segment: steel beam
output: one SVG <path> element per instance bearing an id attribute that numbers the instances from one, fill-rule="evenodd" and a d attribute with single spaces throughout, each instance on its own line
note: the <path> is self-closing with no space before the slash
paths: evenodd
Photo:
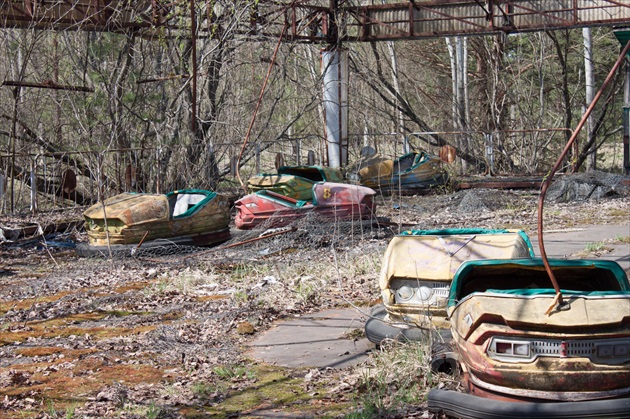
<path id="1" fill-rule="evenodd" d="M 261 0 L 250 4 L 250 19 L 237 23 L 235 31 L 252 40 L 278 38 L 286 25 L 289 29 L 282 35 L 284 40 L 310 43 L 367 42 L 382 40 L 417 39 L 450 36 L 480 35 L 574 28 L 593 26 L 610 26 L 630 24 L 630 0 L 452 0 L 412 1 L 350 7 L 338 0 L 318 1 Z M 180 36 L 189 33 L 191 25 L 180 11 L 190 9 L 190 2 L 179 0 L 168 2 L 153 0 L 140 0 L 131 2 L 123 0 L 0 0 L 0 27 L 66 30 L 88 30 L 118 32 L 136 31 L 148 37 L 166 28 L 179 31 Z M 199 21 L 199 36 L 210 36 L 209 25 Z M 210 10 L 212 4 L 207 0 L 194 0 L 201 10 Z"/>

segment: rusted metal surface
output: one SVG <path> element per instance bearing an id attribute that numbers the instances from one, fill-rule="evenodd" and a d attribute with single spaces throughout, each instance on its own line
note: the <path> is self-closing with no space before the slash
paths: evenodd
<path id="1" fill-rule="evenodd" d="M 168 195 L 155 194 L 136 194 L 126 193 L 117 195 L 87 209 L 84 213 L 90 246 L 94 246 L 138 244 L 142 239 L 149 241 L 162 238 L 191 237 L 191 244 L 200 245 L 207 245 L 226 239 L 224 232 L 228 227 L 230 220 L 228 198 L 215 194 L 210 194 L 205 201 L 192 205 L 181 215 L 177 215 L 177 198 L 186 195 L 188 191 L 178 191 Z M 188 195 L 200 195 L 200 190 L 193 190 Z"/>
<path id="2" fill-rule="evenodd" d="M 428 231 L 418 230 L 395 236 L 390 242 L 385 252 L 379 282 L 383 304 L 391 320 L 425 328 L 448 328 L 446 308 L 450 283 L 457 269 L 463 261 L 472 259 L 503 258 L 528 258 L 534 256 L 531 243 L 523 231 L 516 230 L 452 229 Z M 413 295 L 405 301 L 399 298 L 399 291 L 401 286 L 406 286 L 411 290 Z"/>
<path id="3" fill-rule="evenodd" d="M 576 401 L 625 396 L 630 395 L 630 377 L 628 343 L 630 339 L 630 319 L 628 315 L 630 296 L 628 278 L 617 263 L 609 261 L 552 261 L 563 288 L 576 290 L 566 297 L 569 309 L 557 310 L 547 317 L 545 310 L 554 298 L 554 290 L 545 285 L 545 271 L 541 259 L 527 261 L 506 261 L 466 262 L 454 278 L 448 309 L 454 345 L 467 374 L 465 378 L 470 391 L 475 394 L 501 400 L 535 400 Z M 494 338 L 504 342 L 514 342 L 528 349 L 517 354 L 514 349 L 500 349 L 492 346 Z M 608 353 L 608 346 L 618 348 Z"/>
<path id="4" fill-rule="evenodd" d="M 457 151 L 456 150 L 453 146 L 449 145 L 445 145 L 441 147 L 440 146 L 439 154 L 440 160 L 441 160 L 446 163 L 450 163 L 454 162 L 457 155 Z"/>
<path id="5" fill-rule="evenodd" d="M 431 38 L 442 36 L 479 35 L 626 24 L 630 19 L 630 5 L 623 1 L 613 0 L 599 0 L 588 2 L 577 0 L 563 0 L 461 1 L 443 0 L 367 5 L 346 6 L 343 2 L 331 1 L 325 6 L 314 0 L 309 2 L 261 1 L 247 4 L 245 14 L 251 18 L 238 23 L 234 31 L 245 36 L 281 38 L 288 41 L 309 42 L 336 44 L 340 40 L 346 42 L 368 42 L 382 40 Z M 152 0 L 133 1 L 111 0 L 105 2 L 92 0 L 76 0 L 72 2 L 61 0 L 42 2 L 32 0 L 0 1 L 0 25 L 4 27 L 69 30 L 91 30 L 116 32 L 137 31 L 146 35 L 157 34 L 161 27 L 191 35 L 191 16 L 197 22 L 200 35 L 207 36 L 216 28 L 216 17 L 211 12 L 214 2 L 189 2 L 185 1 L 159 2 Z M 193 17 L 192 6 L 198 6 L 200 13 Z"/>
<path id="6" fill-rule="evenodd" d="M 37 236 L 70 231 L 74 229 L 79 229 L 84 224 L 83 220 L 71 220 L 48 224 L 43 226 L 39 224 L 31 223 L 20 226 L 16 226 L 10 227 L 0 226 L 1 234 L 2 240 L 11 241 L 18 241 L 24 239 L 30 239 Z"/>
<path id="7" fill-rule="evenodd" d="M 526 399 L 533 400 L 579 401 L 625 396 L 630 395 L 630 374 L 626 365 L 595 365 L 587 358 L 540 358 L 530 364 L 500 364 L 489 359 L 478 346 L 454 336 L 453 338 L 460 355 L 465 354 L 464 362 L 469 370 L 469 386 L 476 393 L 482 390 L 487 391 L 486 396 L 493 399 L 515 401 Z M 595 389 L 593 383 L 598 383 Z"/>
<path id="8" fill-rule="evenodd" d="M 94 89 L 89 87 L 79 86 L 61 85 L 52 81 L 47 81 L 40 83 L 13 81 L 7 80 L 2 82 L 3 86 L 21 87 L 42 88 L 57 90 L 75 91 L 82 92 L 93 93 Z"/>
<path id="9" fill-rule="evenodd" d="M 343 178 L 341 171 L 338 169 L 314 165 L 316 166 L 283 166 L 279 168 L 277 174 L 260 174 L 250 177 L 247 184 L 248 192 L 253 193 L 262 190 L 267 190 L 299 200 L 305 200 L 309 201 L 313 199 L 312 189 L 314 184 L 318 182 L 342 182 Z"/>
<path id="10" fill-rule="evenodd" d="M 414 152 L 399 157 L 394 160 L 377 155 L 367 157 L 352 165 L 347 170 L 348 176 L 352 181 L 357 181 L 362 185 L 386 193 L 397 191 L 401 193 L 415 193 L 425 191 L 437 186 L 444 185 L 448 182 L 448 175 L 442 166 L 442 160 L 425 152 Z"/>
<path id="11" fill-rule="evenodd" d="M 168 23 L 166 18 L 174 3 L 167 6 L 153 0 L 128 1 L 122 0 L 97 1 L 93 0 L 78 0 L 71 2 L 63 0 L 42 2 L 33 0 L 20 1 L 10 0 L 0 2 L 0 22 L 3 27 L 13 27 L 43 29 L 64 29 L 99 30 L 115 32 L 123 32 L 130 29 L 150 28 L 156 25 L 164 25 Z"/>
<path id="12" fill-rule="evenodd" d="M 66 195 L 70 195 L 71 193 L 75 192 L 77 184 L 77 180 L 76 175 L 72 169 L 66 169 L 61 176 L 61 185 L 62 193 Z"/>
<path id="13" fill-rule="evenodd" d="M 238 229 L 251 229 L 263 223 L 267 226 L 284 226 L 312 212 L 317 213 L 320 217 L 334 221 L 368 219 L 375 217 L 375 209 L 376 205 L 373 199 L 375 193 L 372 189 L 360 186 L 328 182 L 317 183 L 313 188 L 313 199 L 309 201 L 302 201 L 264 190 L 246 196 L 235 202 L 236 211 L 235 224 Z"/>
<path id="14" fill-rule="evenodd" d="M 553 0 L 522 0 L 493 2 L 487 1 L 463 1 L 438 0 L 423 2 L 404 2 L 393 4 L 375 5 L 344 9 L 348 24 L 346 29 L 348 40 L 414 39 L 427 37 L 508 33 L 538 30 L 547 30 L 627 23 L 630 18 L 630 5 L 624 2 L 602 0 L 590 2 L 575 0 L 557 1 Z"/>
<path id="15" fill-rule="evenodd" d="M 488 189 L 540 189 L 543 180 L 543 176 L 531 176 L 527 177 L 483 177 L 458 179 L 453 183 L 456 190 L 467 189 L 485 188 Z"/>

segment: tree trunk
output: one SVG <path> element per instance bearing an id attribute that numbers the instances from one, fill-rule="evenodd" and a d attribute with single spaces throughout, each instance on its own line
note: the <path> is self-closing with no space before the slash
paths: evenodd
<path id="1" fill-rule="evenodd" d="M 564 124 L 564 128 L 566 128 L 565 135 L 565 143 L 568 143 L 571 137 L 572 112 L 568 78 L 568 71 L 566 61 L 568 53 L 568 44 L 569 46 L 568 38 L 564 46 L 561 46 L 555 32 L 548 31 L 547 34 L 553 42 L 561 68 L 562 76 L 562 87 L 563 108 L 565 115 Z M 578 141 L 575 141 L 575 146 L 573 152 L 573 156 L 577 156 L 576 150 L 578 146 Z M 573 157 L 569 156 L 569 161 L 571 161 Z M 568 32 L 565 32 L 567 39 L 568 37 Z"/>

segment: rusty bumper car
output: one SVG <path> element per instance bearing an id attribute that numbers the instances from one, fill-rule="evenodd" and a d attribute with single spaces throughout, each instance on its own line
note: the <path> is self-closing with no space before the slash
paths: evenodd
<path id="1" fill-rule="evenodd" d="M 227 197 L 207 190 L 195 189 L 188 189 L 170 192 L 166 194 L 124 193 L 108 198 L 104 202 L 93 205 L 84 212 L 85 226 L 89 241 L 78 244 L 76 252 L 81 256 L 106 255 L 112 252 L 128 252 L 133 249 L 174 245 L 208 246 L 225 241 L 230 238 L 229 224 L 230 220 L 230 209 Z"/>
<path id="2" fill-rule="evenodd" d="M 429 396 L 429 409 L 462 418 L 523 417 L 575 418 L 630 417 L 630 287 L 626 273 L 616 262 L 603 260 L 549 260 L 561 293 L 550 287 L 551 282 L 541 259 L 511 261 L 499 260 L 469 261 L 461 265 L 452 282 L 447 309 L 450 320 L 454 351 L 453 355 L 459 363 L 467 394 L 442 390 L 432 390 Z"/>
<path id="3" fill-rule="evenodd" d="M 416 230 L 405 231 L 391 240 L 385 252 L 379 280 L 383 306 L 375 309 L 365 325 L 365 332 L 368 339 L 379 346 L 384 339 L 408 340 L 413 341 L 427 339 L 426 332 L 437 328 L 448 331 L 449 325 L 447 318 L 446 307 L 452 278 L 462 262 L 477 259 L 496 259 L 529 258 L 534 256 L 532 245 L 527 235 L 520 230 L 470 228 L 466 229 Z"/>
<path id="4" fill-rule="evenodd" d="M 333 221 L 363 220 L 375 217 L 375 203 L 373 198 L 375 193 L 372 189 L 361 186 L 330 182 L 320 182 L 313 186 L 310 200 L 298 200 L 267 190 L 263 190 L 245 196 L 235 203 L 237 213 L 235 217 L 235 226 L 240 229 L 250 229 L 263 225 L 267 227 L 281 227 L 312 213 L 325 220 Z"/>
<path id="5" fill-rule="evenodd" d="M 394 159 L 387 158 L 378 154 L 367 157 L 350 166 L 347 171 L 348 179 L 386 194 L 397 192 L 401 194 L 420 193 L 428 191 L 433 188 L 447 184 L 449 179 L 447 172 L 443 169 L 443 163 L 438 157 L 431 155 L 424 151 L 414 151 Z"/>
<path id="6" fill-rule="evenodd" d="M 253 193 L 264 190 L 269 191 L 298 200 L 312 200 L 312 189 L 314 184 L 321 182 L 341 182 L 343 179 L 342 172 L 338 169 L 315 165 L 313 166 L 281 166 L 278 170 L 278 174 L 260 174 L 250 177 L 247 184 L 248 192 Z"/>

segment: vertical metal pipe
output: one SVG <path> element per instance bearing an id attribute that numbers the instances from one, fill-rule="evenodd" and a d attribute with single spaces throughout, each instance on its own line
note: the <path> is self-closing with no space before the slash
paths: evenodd
<path id="1" fill-rule="evenodd" d="M 35 13 L 33 2 L 32 0 L 25 0 L 24 2 L 24 6 L 27 13 L 30 17 L 34 17 L 34 11 Z"/>
<path id="2" fill-rule="evenodd" d="M 11 155 L 10 174 L 11 193 L 10 206 L 11 213 L 13 213 L 15 208 L 15 180 L 16 152 L 17 130 L 17 123 L 18 107 L 21 91 L 20 87 L 16 86 L 13 90 L 14 99 L 12 119 L 11 137 L 11 144 L 10 151 Z"/>
<path id="3" fill-rule="evenodd" d="M 337 168 L 347 164 L 348 154 L 347 113 L 347 66 L 346 51 L 334 47 L 330 49 L 322 50 L 321 55 L 322 59 L 323 91 L 323 102 L 325 126 L 325 135 L 327 147 L 328 163 L 330 167 Z"/>
<path id="4" fill-rule="evenodd" d="M 415 6 L 414 2 L 409 2 L 408 9 L 408 26 L 409 36 L 413 36 L 414 32 L 414 23 L 415 25 L 414 14 Z"/>
<path id="5" fill-rule="evenodd" d="M 488 12 L 486 16 L 487 22 L 487 26 L 493 29 L 494 29 L 494 20 L 493 16 L 494 10 L 494 1 L 492 0 L 488 0 L 487 3 L 488 8 Z"/>
<path id="6" fill-rule="evenodd" d="M 329 16 L 330 18 L 328 31 L 327 36 L 329 45 L 335 45 L 340 48 L 339 41 L 339 36 L 337 24 L 337 18 L 339 15 L 339 0 L 329 0 Z"/>
<path id="7" fill-rule="evenodd" d="M 61 144 L 62 138 L 62 124 L 61 120 L 62 116 L 61 102 L 58 91 L 55 91 L 54 95 L 56 104 L 55 127 L 56 139 L 60 145 Z M 53 79 L 55 83 L 59 84 L 59 53 L 58 36 L 59 32 L 54 32 L 53 37 L 54 56 L 53 71 Z"/>

